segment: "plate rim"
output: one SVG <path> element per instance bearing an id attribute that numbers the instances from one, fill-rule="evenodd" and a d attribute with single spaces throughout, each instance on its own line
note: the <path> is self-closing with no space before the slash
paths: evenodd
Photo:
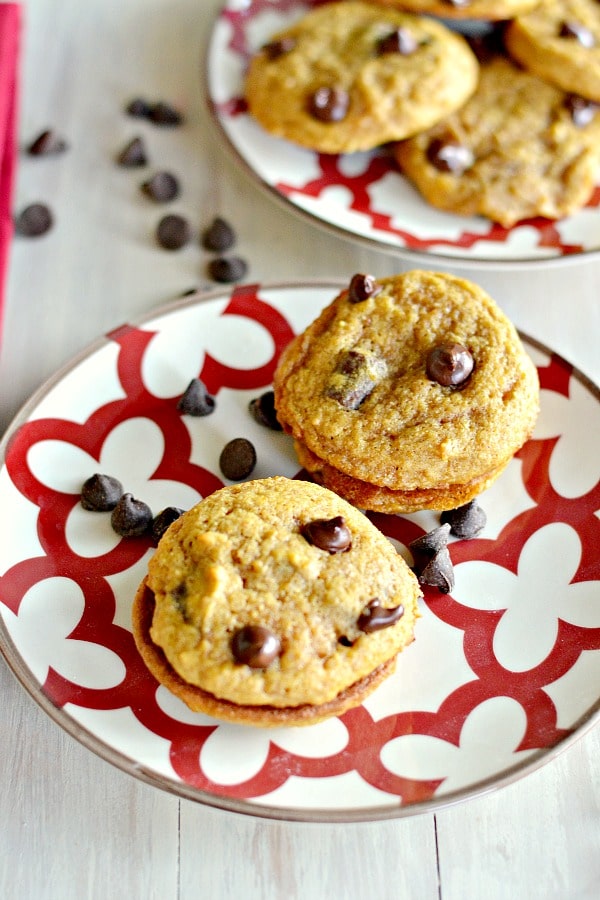
<path id="1" fill-rule="evenodd" d="M 526 256 L 502 259 L 491 256 L 477 256 L 448 255 L 441 253 L 431 253 L 391 244 L 373 237 L 354 233 L 322 218 L 302 207 L 280 192 L 252 167 L 238 148 L 225 127 L 210 93 L 210 57 L 216 26 L 223 13 L 230 5 L 231 0 L 223 0 L 214 15 L 204 40 L 200 80 L 201 91 L 214 133 L 223 139 L 231 160 L 237 163 L 241 170 L 251 183 L 283 209 L 295 214 L 297 218 L 338 238 L 373 251 L 378 251 L 403 260 L 423 264 L 441 264 L 473 270 L 480 268 L 501 271 L 528 270 L 542 265 L 551 266 L 566 266 L 600 259 L 600 246 L 572 254 L 556 254 L 538 257 Z"/>
<path id="2" fill-rule="evenodd" d="M 524 761 L 516 763 L 499 774 L 492 775 L 469 786 L 427 800 L 395 805 L 336 808 L 274 806 L 250 799 L 239 799 L 207 791 L 153 770 L 112 745 L 76 719 L 63 707 L 58 707 L 44 691 L 20 653 L 7 627 L 4 615 L 0 611 L 0 653 L 19 684 L 56 725 L 105 762 L 141 781 L 167 793 L 214 808 L 262 819 L 319 824 L 380 822 L 436 812 L 491 793 L 516 782 L 553 761 L 600 722 L 600 697 L 570 728 L 568 733 L 553 745 L 538 749 Z M 6 452 L 16 432 L 45 397 L 79 365 L 111 343 L 111 335 L 126 327 L 141 327 L 152 320 L 169 316 L 181 310 L 225 300 L 235 291 L 261 290 L 270 291 L 325 289 L 340 290 L 348 283 L 341 279 L 303 279 L 271 282 L 252 282 L 222 286 L 209 290 L 200 289 L 192 294 L 162 304 L 99 336 L 66 362 L 35 391 L 17 413 L 0 440 L 0 472 L 5 468 Z M 520 337 L 536 349 L 558 358 L 570 366 L 573 376 L 600 400 L 600 386 L 579 369 L 536 339 L 519 330 Z"/>

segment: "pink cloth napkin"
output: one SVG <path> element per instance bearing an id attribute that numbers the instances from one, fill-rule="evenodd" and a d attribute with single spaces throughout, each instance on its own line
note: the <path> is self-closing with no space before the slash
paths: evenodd
<path id="1" fill-rule="evenodd" d="M 0 3 L 0 338 L 1 338 L 4 301 L 4 290 L 10 246 L 13 230 L 12 199 L 17 157 L 17 106 L 18 56 L 20 33 L 21 9 L 19 3 Z"/>

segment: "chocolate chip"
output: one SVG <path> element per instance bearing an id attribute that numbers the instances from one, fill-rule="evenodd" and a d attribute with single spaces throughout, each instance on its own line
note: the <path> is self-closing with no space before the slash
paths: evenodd
<path id="1" fill-rule="evenodd" d="M 130 140 L 117 156 L 117 163 L 121 166 L 130 168 L 143 166 L 147 164 L 147 156 L 144 142 L 141 137 L 135 137 Z"/>
<path id="2" fill-rule="evenodd" d="M 447 546 L 449 536 L 451 529 L 450 523 L 445 523 L 410 542 L 409 547 L 413 555 L 423 553 L 430 557 L 440 550 Z"/>
<path id="3" fill-rule="evenodd" d="M 137 118 L 150 118 L 151 106 L 144 98 L 136 98 L 130 101 L 126 107 L 126 113 L 131 116 Z"/>
<path id="4" fill-rule="evenodd" d="M 42 203 L 34 203 L 23 209 L 15 219 L 15 231 L 22 236 L 29 237 L 35 237 L 40 236 L 48 232 L 53 226 L 53 216 L 48 206 Z"/>
<path id="5" fill-rule="evenodd" d="M 209 276 L 215 281 L 222 283 L 232 283 L 240 280 L 246 275 L 248 267 L 244 259 L 237 256 L 232 256 L 228 257 L 219 257 L 214 259 L 209 262 L 207 267 Z"/>
<path id="6" fill-rule="evenodd" d="M 224 476 L 230 480 L 235 481 L 240 481 L 252 473 L 257 461 L 256 450 L 251 442 L 245 438 L 235 438 L 227 443 L 221 452 L 219 459 L 220 468 Z"/>
<path id="7" fill-rule="evenodd" d="M 27 147 L 27 154 L 35 156 L 41 156 L 56 155 L 64 152 L 68 147 L 66 141 L 55 132 L 51 130 L 45 130 Z"/>
<path id="8" fill-rule="evenodd" d="M 260 424 L 274 431 L 283 431 L 282 426 L 278 420 L 274 400 L 274 392 L 270 390 L 255 398 L 249 402 L 249 410 L 255 420 Z"/>
<path id="9" fill-rule="evenodd" d="M 342 355 L 335 370 L 330 378 L 327 388 L 327 396 L 336 401 L 346 410 L 356 410 L 372 392 L 376 386 L 387 374 L 387 363 L 373 352 L 363 348 L 352 348 Z"/>
<path id="10" fill-rule="evenodd" d="M 350 282 L 348 293 L 348 298 L 350 302 L 355 303 L 363 302 L 370 297 L 375 296 L 381 292 L 382 288 L 376 281 L 375 277 L 371 275 L 358 273 L 353 276 Z"/>
<path id="11" fill-rule="evenodd" d="M 85 481 L 82 487 L 80 500 L 82 508 L 92 511 L 109 511 L 114 509 L 123 493 L 123 487 L 120 481 L 112 476 L 96 473 Z"/>
<path id="12" fill-rule="evenodd" d="M 324 86 L 317 89 L 308 99 L 308 111 L 315 118 L 321 121 L 328 123 L 342 121 L 346 116 L 349 108 L 349 95 L 344 89 L 333 87 Z"/>
<path id="13" fill-rule="evenodd" d="M 245 664 L 253 668 L 266 668 L 278 657 L 281 651 L 281 644 L 279 638 L 266 627 L 258 625 L 247 625 L 237 631 L 232 640 L 231 646 L 234 659 L 239 663 Z"/>
<path id="14" fill-rule="evenodd" d="M 230 224 L 221 217 L 216 217 L 202 235 L 202 244 L 205 249 L 222 252 L 233 247 L 236 241 L 236 236 L 234 231 Z"/>
<path id="15" fill-rule="evenodd" d="M 296 39 L 290 36 L 287 36 L 280 39 L 269 42 L 262 46 L 262 50 L 269 60 L 273 61 L 288 53 L 296 47 Z"/>
<path id="16" fill-rule="evenodd" d="M 367 605 L 359 616 L 357 624 L 359 629 L 365 633 L 371 633 L 396 624 L 400 619 L 404 613 L 404 608 L 402 605 L 392 608 L 386 608 L 381 605 L 381 601 L 377 598 L 373 598 Z"/>
<path id="17" fill-rule="evenodd" d="M 442 523 L 450 525 L 451 533 L 455 536 L 464 539 L 469 539 L 478 535 L 483 529 L 487 521 L 487 517 L 485 512 L 478 504 L 476 500 L 473 500 L 468 503 L 455 509 L 442 512 L 440 518 Z"/>
<path id="18" fill-rule="evenodd" d="M 133 537 L 143 535 L 150 529 L 153 519 L 153 515 L 149 506 L 142 501 L 135 499 L 131 493 L 125 493 L 121 497 L 111 513 L 111 524 L 114 531 L 122 537 Z"/>
<path id="19" fill-rule="evenodd" d="M 454 571 L 448 549 L 444 547 L 437 552 L 422 569 L 417 575 L 418 580 L 420 584 L 438 588 L 441 593 L 448 593 L 454 588 Z"/>
<path id="20" fill-rule="evenodd" d="M 178 507 L 168 506 L 153 518 L 151 525 L 151 532 L 153 540 L 157 545 L 160 540 L 169 526 L 183 514 L 184 510 Z"/>
<path id="21" fill-rule="evenodd" d="M 420 583 L 438 588 L 442 592 L 447 593 L 454 587 L 454 574 L 451 560 L 447 546 L 448 537 L 450 532 L 450 523 L 445 523 L 416 539 L 409 544 L 409 548 L 413 556 L 414 564 L 413 568 Z"/>
<path id="22" fill-rule="evenodd" d="M 217 405 L 214 397 L 210 395 L 203 381 L 198 378 L 194 378 L 189 383 L 184 393 L 178 401 L 177 407 L 182 413 L 198 417 L 203 417 L 212 413 Z"/>
<path id="23" fill-rule="evenodd" d="M 191 229 L 188 220 L 184 217 L 178 214 L 170 214 L 163 217 L 158 224 L 156 232 L 157 243 L 165 249 L 172 250 L 179 249 L 186 245 L 191 240 Z"/>
<path id="24" fill-rule="evenodd" d="M 337 516 L 331 519 L 319 519 L 311 521 L 301 527 L 300 532 L 309 543 L 333 555 L 350 550 L 352 545 L 352 539 L 351 534 L 342 516 Z"/>
<path id="25" fill-rule="evenodd" d="M 444 523 L 410 542 L 408 547 L 412 554 L 419 553 L 425 553 L 429 556 L 432 556 L 440 550 L 448 546 L 448 538 L 450 534 L 450 524 Z"/>
<path id="26" fill-rule="evenodd" d="M 161 101 L 151 105 L 148 118 L 155 124 L 160 126 L 173 127 L 180 126 L 183 122 L 183 115 L 173 106 L 165 101 Z"/>
<path id="27" fill-rule="evenodd" d="M 460 175 L 474 164 L 474 155 L 470 148 L 456 142 L 440 139 L 433 139 L 428 147 L 426 155 L 428 160 L 434 167 L 443 172 L 447 172 L 456 175 Z"/>
<path id="28" fill-rule="evenodd" d="M 178 197 L 180 192 L 179 180 L 172 174 L 166 171 L 159 171 L 147 181 L 142 184 L 142 191 L 154 201 L 160 203 L 168 202 Z"/>
<path id="29" fill-rule="evenodd" d="M 575 94 L 571 94 L 566 96 L 564 103 L 565 107 L 568 111 L 574 124 L 578 127 L 585 127 L 593 120 L 600 107 L 597 103 Z"/>
<path id="30" fill-rule="evenodd" d="M 588 49 L 594 47 L 596 42 L 593 32 L 581 22 L 564 20 L 561 24 L 558 32 L 560 37 L 577 40 L 579 44 Z"/>
<path id="31" fill-rule="evenodd" d="M 386 36 L 378 40 L 376 47 L 377 55 L 383 55 L 397 53 L 404 55 L 411 55 L 418 49 L 418 42 L 412 33 L 407 28 L 399 27 Z"/>
<path id="32" fill-rule="evenodd" d="M 469 350 L 461 344 L 449 343 L 432 348 L 427 355 L 426 364 L 426 374 L 429 379 L 445 387 L 459 387 L 465 385 L 470 377 L 474 367 L 473 357 Z"/>

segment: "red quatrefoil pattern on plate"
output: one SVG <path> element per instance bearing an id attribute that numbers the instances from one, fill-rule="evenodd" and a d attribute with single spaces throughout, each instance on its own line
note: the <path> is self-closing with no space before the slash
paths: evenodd
<path id="1" fill-rule="evenodd" d="M 323 0 L 228 0 L 217 19 L 207 60 L 209 101 L 216 120 L 237 153 L 261 181 L 296 208 L 346 234 L 373 241 L 381 248 L 451 258 L 507 261 L 552 259 L 598 250 L 598 223 L 600 219 L 600 184 L 581 211 L 557 223 L 537 216 L 508 229 L 480 217 L 459 217 L 436 209 L 426 204 L 400 172 L 388 147 L 371 153 L 340 155 L 317 154 L 266 134 L 249 116 L 243 93 L 243 79 L 248 60 L 276 32 L 288 26 L 312 8 L 322 5 Z"/>
<path id="2" fill-rule="evenodd" d="M 597 708 L 600 679 L 600 492 L 597 451 L 600 439 L 599 392 L 562 360 L 530 341 L 527 345 L 537 363 L 542 387 L 542 415 L 533 437 L 481 501 L 489 520 L 480 538 L 449 544 L 457 581 L 452 595 L 426 589 L 415 642 L 400 656 L 397 672 L 358 709 L 312 728 L 264 730 L 226 725 L 189 711 L 149 676 L 135 649 L 129 625 L 130 601 L 153 547 L 147 538 L 119 539 L 111 530 L 108 515 L 82 511 L 78 492 L 82 481 L 96 470 L 116 475 L 152 506 L 191 505 L 223 484 L 216 462 L 221 445 L 236 434 L 250 435 L 266 468 L 254 475 L 281 474 L 300 477 L 288 437 L 261 428 L 246 411 L 249 399 L 268 387 L 281 349 L 335 292 L 331 289 L 244 286 L 211 300 L 186 302 L 139 327 L 121 327 L 61 380 L 78 412 L 58 415 L 68 401 L 50 392 L 9 439 L 0 491 L 15 532 L 0 556 L 0 611 L 13 643 L 43 692 L 62 713 L 160 779 L 177 780 L 213 795 L 281 807 L 347 809 L 405 807 L 435 798 L 458 796 L 535 760 L 576 732 Z M 371 516 L 410 563 L 409 542 L 438 523 L 432 512 L 410 516 Z M 217 400 L 215 413 L 201 420 L 181 415 L 175 405 L 189 377 L 201 376 Z M 79 388 L 97 392 L 82 401 Z"/>

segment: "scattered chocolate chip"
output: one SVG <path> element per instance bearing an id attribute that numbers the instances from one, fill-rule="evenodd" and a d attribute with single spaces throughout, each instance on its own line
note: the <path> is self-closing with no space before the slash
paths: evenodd
<path id="1" fill-rule="evenodd" d="M 448 548 L 444 547 L 439 550 L 435 554 L 417 575 L 418 580 L 420 584 L 438 588 L 441 593 L 448 593 L 454 588 L 454 572 Z"/>
<path id="2" fill-rule="evenodd" d="M 426 155 L 428 160 L 434 167 L 443 172 L 447 172 L 458 176 L 471 167 L 474 162 L 474 156 L 472 150 L 466 146 L 453 141 L 449 141 L 441 139 L 433 139 L 428 147 Z"/>
<path id="3" fill-rule="evenodd" d="M 149 119 L 155 124 L 160 126 L 173 127 L 183 124 L 183 116 L 175 107 L 168 103 L 163 101 L 159 101 L 151 106 L 149 112 Z"/>
<path id="4" fill-rule="evenodd" d="M 122 537 L 133 537 L 143 535 L 150 529 L 153 519 L 153 515 L 149 506 L 142 501 L 135 499 L 131 493 L 125 493 L 121 497 L 111 513 L 111 524 L 114 531 Z"/>
<path id="5" fill-rule="evenodd" d="M 371 275 L 358 273 L 353 276 L 350 282 L 348 293 L 348 298 L 350 302 L 355 303 L 363 302 L 370 297 L 375 296 L 381 292 L 382 288 L 376 281 L 375 277 Z"/>
<path id="6" fill-rule="evenodd" d="M 472 373 L 474 366 L 473 356 L 467 348 L 462 345 L 454 343 L 440 345 L 431 349 L 427 355 L 426 364 L 426 374 L 429 379 L 445 387 L 460 387 L 465 385 Z"/>
<path id="7" fill-rule="evenodd" d="M 137 118 L 150 118 L 151 107 L 149 103 L 142 98 L 134 98 L 126 107 L 126 113 L 131 116 Z"/>
<path id="8" fill-rule="evenodd" d="M 413 568 L 421 584 L 437 587 L 442 592 L 447 593 L 454 587 L 454 576 L 452 564 L 447 546 L 448 539 L 451 527 L 449 523 L 445 523 L 416 539 L 409 544 L 409 548 L 413 556 L 414 564 Z"/>
<path id="9" fill-rule="evenodd" d="M 214 259 L 209 262 L 207 268 L 209 276 L 215 281 L 222 283 L 232 283 L 240 280 L 246 275 L 248 267 L 246 261 L 240 257 L 236 256 L 220 257 Z"/>
<path id="10" fill-rule="evenodd" d="M 123 486 L 119 480 L 111 476 L 98 473 L 92 476 L 85 481 L 82 487 L 80 500 L 82 508 L 92 511 L 109 511 L 114 509 L 123 493 Z"/>
<path id="11" fill-rule="evenodd" d="M 210 395 L 203 381 L 198 378 L 194 378 L 189 383 L 184 393 L 178 401 L 177 407 L 182 413 L 198 417 L 206 416 L 212 413 L 217 405 L 214 397 Z"/>
<path id="12" fill-rule="evenodd" d="M 68 148 L 67 142 L 55 132 L 52 130 L 44 130 L 27 148 L 27 154 L 35 156 L 40 156 L 57 155 L 66 151 Z"/>
<path id="13" fill-rule="evenodd" d="M 356 410 L 372 392 L 376 386 L 387 374 L 387 363 L 373 352 L 365 349 L 354 348 L 343 354 L 335 370 L 330 378 L 327 389 L 327 396 L 336 401 L 346 410 Z"/>
<path id="14" fill-rule="evenodd" d="M 178 197 L 180 193 L 180 188 L 178 179 L 172 174 L 166 171 L 157 172 L 157 173 L 141 185 L 142 191 L 154 201 L 160 203 L 168 202 Z"/>
<path id="15" fill-rule="evenodd" d="M 236 235 L 231 225 L 221 217 L 216 217 L 202 235 L 202 244 L 205 249 L 222 252 L 233 247 L 236 241 Z"/>
<path id="16" fill-rule="evenodd" d="M 565 99 L 564 104 L 569 113 L 574 124 L 578 127 L 585 127 L 593 120 L 600 107 L 599 104 L 575 94 L 568 94 Z"/>
<path id="17" fill-rule="evenodd" d="M 158 543 L 169 526 L 183 514 L 184 510 L 178 507 L 168 506 L 153 518 L 151 525 L 151 532 L 153 540 L 157 545 Z"/>
<path id="18" fill-rule="evenodd" d="M 392 608 L 386 608 L 381 606 L 381 602 L 378 598 L 374 598 L 369 602 L 360 615 L 357 623 L 359 630 L 365 633 L 371 633 L 396 624 L 400 619 L 404 613 L 404 608 L 402 605 Z"/>
<path id="19" fill-rule="evenodd" d="M 413 554 L 418 553 L 424 553 L 430 556 L 447 546 L 449 536 L 451 529 L 449 522 L 444 524 L 424 534 L 410 542 L 409 548 Z"/>
<path id="20" fill-rule="evenodd" d="M 283 431 L 282 426 L 278 420 L 274 400 L 274 392 L 270 390 L 249 401 L 249 410 L 255 420 L 260 424 L 274 431 Z"/>
<path id="21" fill-rule="evenodd" d="M 280 39 L 269 42 L 262 46 L 262 50 L 269 60 L 273 61 L 290 52 L 296 47 L 296 39 L 290 36 L 287 36 Z"/>
<path id="22" fill-rule="evenodd" d="M 178 214 L 170 214 L 163 217 L 158 224 L 156 232 L 157 241 L 162 248 L 170 250 L 176 250 L 181 248 L 190 242 L 191 236 L 191 229 L 188 220 L 184 217 Z"/>
<path id="23" fill-rule="evenodd" d="M 232 652 L 235 660 L 239 663 L 245 664 L 253 668 L 266 668 L 278 657 L 281 651 L 281 644 L 279 638 L 266 627 L 257 625 L 247 625 L 237 631 L 232 640 Z"/>
<path id="24" fill-rule="evenodd" d="M 317 89 L 308 99 L 308 111 L 315 118 L 321 121 L 329 123 L 341 121 L 346 117 L 349 107 L 349 95 L 344 89 L 333 87 L 324 86 Z"/>
<path id="25" fill-rule="evenodd" d="M 487 521 L 487 517 L 485 512 L 474 499 L 468 503 L 455 509 L 442 512 L 440 518 L 442 523 L 450 525 L 451 533 L 455 536 L 464 539 L 469 539 L 478 535 L 483 529 Z"/>
<path id="26" fill-rule="evenodd" d="M 118 165 L 129 168 L 140 167 L 147 164 L 147 155 L 144 140 L 140 137 L 135 137 L 130 140 L 117 156 L 117 161 Z"/>
<path id="27" fill-rule="evenodd" d="M 378 55 L 383 55 L 397 53 L 404 55 L 411 55 L 418 49 L 418 42 L 412 33 L 406 28 L 400 27 L 383 37 L 377 42 L 376 49 Z"/>
<path id="28" fill-rule="evenodd" d="M 247 438 L 235 438 L 227 443 L 221 452 L 219 459 L 220 468 L 224 476 L 230 480 L 235 481 L 239 481 L 249 476 L 255 467 L 257 460 L 256 451 L 252 443 Z"/>
<path id="29" fill-rule="evenodd" d="M 575 21 L 569 21 L 565 20 L 561 24 L 558 32 L 560 37 L 577 40 L 579 44 L 588 49 L 594 47 L 596 42 L 593 32 L 586 26 L 582 23 Z"/>
<path id="30" fill-rule="evenodd" d="M 27 237 L 35 237 L 40 236 L 46 233 L 52 228 L 54 221 L 51 211 L 47 205 L 42 203 L 34 203 L 23 209 L 17 216 L 15 220 L 15 229 L 18 234 Z"/>
<path id="31" fill-rule="evenodd" d="M 337 516 L 331 519 L 318 519 L 307 523 L 301 527 L 300 532 L 309 543 L 333 555 L 350 550 L 352 545 L 352 539 L 351 534 L 342 516 Z"/>

